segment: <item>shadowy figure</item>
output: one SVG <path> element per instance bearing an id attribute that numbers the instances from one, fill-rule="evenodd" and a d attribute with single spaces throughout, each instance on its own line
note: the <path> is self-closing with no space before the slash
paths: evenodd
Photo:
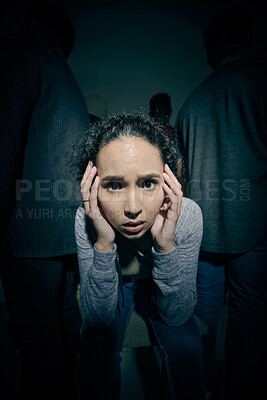
<path id="1" fill-rule="evenodd" d="M 266 384 L 264 380 L 267 358 L 266 349 L 267 277 L 266 216 L 267 182 L 266 115 L 267 105 L 267 68 L 266 59 L 252 59 L 252 21 L 250 16 L 244 9 L 232 8 L 212 20 L 204 32 L 204 40 L 207 56 L 207 61 L 214 70 L 193 92 L 185 102 L 179 113 L 177 121 L 177 133 L 180 141 L 184 143 L 189 172 L 188 196 L 199 204 L 203 212 L 204 230 L 198 269 L 198 301 L 195 312 L 207 323 L 209 331 L 204 337 L 204 355 L 207 392 L 212 392 L 214 383 L 214 351 L 218 318 L 225 300 L 225 289 L 228 288 L 229 302 L 229 314 L 225 356 L 226 366 L 226 399 L 242 399 L 263 398 L 266 393 Z"/>
<path id="2" fill-rule="evenodd" d="M 173 127 L 169 123 L 172 112 L 171 101 L 170 96 L 166 93 L 158 93 L 153 96 L 150 100 L 149 116 L 154 120 L 159 123 L 166 127 L 166 131 L 165 133 L 168 138 L 172 140 L 174 140 L 174 134 L 175 132 Z"/>
<path id="3" fill-rule="evenodd" d="M 73 379 L 73 370 L 79 345 L 80 315 L 75 295 L 75 276 L 77 272 L 77 260 L 74 227 L 75 212 L 79 204 L 79 187 L 66 168 L 67 156 L 75 141 L 82 137 L 82 131 L 89 122 L 85 101 L 74 77 L 66 61 L 73 48 L 75 37 L 74 28 L 69 18 L 61 7 L 51 2 L 42 2 L 27 10 L 24 33 L 14 35 L 1 44 L 2 61 L 0 68 L 0 110 L 1 132 L 0 142 L 1 242 L 2 255 L 1 270 L 5 298 L 9 313 L 9 325 L 13 346 L 21 350 L 23 396 L 28 399 L 75 398 Z"/>
<path id="4" fill-rule="evenodd" d="M 107 102 L 103 97 L 93 94 L 89 94 L 85 99 L 89 116 L 90 118 L 90 122 L 93 122 L 98 121 L 102 118 L 106 117 L 108 113 L 108 106 Z"/>

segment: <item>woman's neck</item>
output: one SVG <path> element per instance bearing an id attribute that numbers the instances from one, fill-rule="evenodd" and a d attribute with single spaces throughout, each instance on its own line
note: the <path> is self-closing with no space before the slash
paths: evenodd
<path id="1" fill-rule="evenodd" d="M 150 230 L 148 230 L 143 236 L 137 239 L 128 239 L 123 236 L 124 235 L 118 234 L 120 238 L 122 238 L 125 240 L 139 251 L 144 254 L 148 253 L 151 249 L 153 245 L 153 242 Z"/>

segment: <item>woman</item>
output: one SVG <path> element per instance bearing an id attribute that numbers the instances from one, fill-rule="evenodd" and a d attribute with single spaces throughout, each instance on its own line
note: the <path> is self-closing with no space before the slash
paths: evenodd
<path id="1" fill-rule="evenodd" d="M 77 210 L 75 227 L 81 284 L 81 304 L 85 319 L 81 335 L 81 388 L 82 398 L 95 399 L 120 399 L 120 355 L 129 318 L 134 307 L 144 316 L 152 328 L 163 355 L 163 399 L 202 399 L 202 364 L 199 331 L 192 315 L 196 302 L 196 281 L 197 263 L 202 233 L 202 215 L 200 209 L 193 201 L 183 197 L 180 184 L 174 174 L 177 157 L 173 144 L 164 137 L 161 126 L 140 116 L 123 115 L 105 118 L 91 128 L 76 157 L 79 163 L 83 205 Z"/>

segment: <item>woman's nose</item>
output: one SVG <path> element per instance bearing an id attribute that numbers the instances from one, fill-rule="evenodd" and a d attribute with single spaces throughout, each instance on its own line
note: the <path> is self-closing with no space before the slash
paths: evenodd
<path id="1" fill-rule="evenodd" d="M 136 211 L 138 212 L 133 212 L 125 210 L 124 212 L 125 216 L 129 218 L 130 219 L 136 219 L 138 215 L 142 212 L 142 210 Z"/>
<path id="2" fill-rule="evenodd" d="M 134 219 L 142 212 L 142 208 L 140 202 L 140 195 L 138 192 L 137 194 L 135 190 L 129 190 L 128 192 L 127 201 L 125 205 L 124 214 L 129 218 Z"/>

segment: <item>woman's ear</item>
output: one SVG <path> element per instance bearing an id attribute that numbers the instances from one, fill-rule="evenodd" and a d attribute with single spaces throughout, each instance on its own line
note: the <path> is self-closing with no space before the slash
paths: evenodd
<path id="1" fill-rule="evenodd" d="M 163 209 L 167 210 L 170 204 L 170 200 L 166 193 L 164 193 L 164 198 L 161 208 L 165 208 Z"/>
<path id="2" fill-rule="evenodd" d="M 161 208 L 162 207 L 165 201 L 165 199 L 167 195 L 165 191 L 164 190 L 164 195 L 162 204 Z"/>

